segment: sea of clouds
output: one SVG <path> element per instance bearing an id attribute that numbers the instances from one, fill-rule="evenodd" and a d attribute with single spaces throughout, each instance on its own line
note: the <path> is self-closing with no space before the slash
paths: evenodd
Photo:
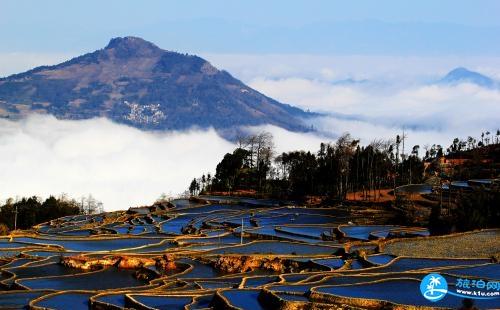
<path id="1" fill-rule="evenodd" d="M 324 114 L 306 121 L 317 129 L 317 133 L 294 133 L 272 126 L 245 128 L 250 132 L 270 131 L 273 135 L 277 153 L 299 149 L 316 151 L 322 141 L 331 141 L 340 134 L 348 132 L 366 144 L 375 139 L 390 139 L 406 130 L 408 150 L 414 145 L 441 144 L 446 147 L 454 137 L 479 136 L 484 130 L 496 131 L 500 126 L 500 91 L 470 84 L 444 85 L 435 82 L 454 67 L 464 66 L 496 78 L 500 78 L 500 60 L 496 58 L 416 57 L 287 55 L 204 55 L 215 65 L 226 70 L 261 92 L 280 101 Z M 66 193 L 75 198 L 90 194 L 103 202 L 106 210 L 125 209 L 132 206 L 150 204 L 163 193 L 174 196 L 185 191 L 191 179 L 207 172 L 214 173 L 216 165 L 226 153 L 234 149 L 236 145 L 223 139 L 213 130 L 194 129 L 180 132 L 147 132 L 101 119 L 77 121 L 58 120 L 50 116 L 35 115 L 20 121 L 0 120 L 0 199 L 19 196 L 36 195 L 44 197 Z M 9 71 L 0 72 L 3 75 L 21 71 L 39 63 L 57 63 L 62 56 L 45 55 L 43 59 L 29 58 L 26 64 L 16 55 L 0 55 L 0 63 L 10 63 Z"/>
<path id="2" fill-rule="evenodd" d="M 237 145 L 222 138 L 213 130 L 193 130 L 178 132 L 147 132 L 123 125 L 117 124 L 102 118 L 78 121 L 61 120 L 45 115 L 34 115 L 21 121 L 0 120 L 0 199 L 11 197 L 59 195 L 64 192 L 75 199 L 90 194 L 104 203 L 105 210 L 118 210 L 134 206 L 151 204 L 163 193 L 173 197 L 184 192 L 192 179 L 208 172 L 213 174 L 217 164 L 227 152 L 232 152 Z M 318 135 L 291 132 L 272 126 L 246 128 L 250 132 L 268 131 L 274 133 L 276 152 L 281 152 L 297 149 L 315 149 L 322 140 Z"/>
<path id="3" fill-rule="evenodd" d="M 252 87 L 277 100 L 295 105 L 307 110 L 324 113 L 324 116 L 308 120 L 322 135 L 330 137 L 349 132 L 365 145 L 376 139 L 391 139 L 405 131 L 407 146 L 420 145 L 422 150 L 425 145 L 440 144 L 446 148 L 455 137 L 464 138 L 471 136 L 477 138 L 485 131 L 495 132 L 500 126 L 500 88 L 488 89 L 469 83 L 445 84 L 438 82 L 452 69 L 462 66 L 489 76 L 500 81 L 500 58 L 485 57 L 431 56 L 426 57 L 394 56 L 367 56 L 283 55 L 224 55 L 206 56 L 218 66 L 234 72 Z"/>

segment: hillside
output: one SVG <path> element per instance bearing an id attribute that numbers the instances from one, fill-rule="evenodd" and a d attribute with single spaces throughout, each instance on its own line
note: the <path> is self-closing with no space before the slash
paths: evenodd
<path id="1" fill-rule="evenodd" d="M 54 66 L 42 66 L 26 72 L 0 79 L 0 115 L 5 118 L 17 119 L 32 113 L 44 113 L 53 115 L 61 119 L 84 119 L 96 117 L 105 117 L 117 122 L 144 129 L 169 130 L 185 129 L 195 126 L 204 128 L 212 126 L 218 129 L 230 129 L 238 126 L 272 124 L 289 130 L 302 131 L 307 130 L 300 119 L 309 114 L 292 106 L 280 103 L 252 89 L 223 70 L 219 70 L 201 57 L 163 50 L 151 43 L 136 37 L 113 38 L 104 49 L 83 55 Z"/>

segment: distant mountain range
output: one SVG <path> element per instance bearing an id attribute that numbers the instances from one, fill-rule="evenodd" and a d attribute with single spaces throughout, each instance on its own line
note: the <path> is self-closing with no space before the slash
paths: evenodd
<path id="1" fill-rule="evenodd" d="M 444 84 L 451 84 L 468 83 L 475 84 L 482 87 L 491 88 L 499 87 L 499 83 L 493 79 L 487 76 L 477 72 L 471 71 L 463 67 L 459 67 L 454 69 L 451 71 L 438 82 Z"/>
<path id="2" fill-rule="evenodd" d="M 112 39 L 104 49 L 83 55 L 57 65 L 38 67 L 29 71 L 0 79 L 0 115 L 5 118 L 17 119 L 32 113 L 50 114 L 62 119 L 86 119 L 96 117 L 105 117 L 117 122 L 144 129 L 160 130 L 185 129 L 195 126 L 204 128 L 209 127 L 224 130 L 242 126 L 270 124 L 294 131 L 308 131 L 301 119 L 312 114 L 295 107 L 278 102 L 249 87 L 225 71 L 219 70 L 200 57 L 163 50 L 151 43 L 136 37 L 120 37 Z"/>

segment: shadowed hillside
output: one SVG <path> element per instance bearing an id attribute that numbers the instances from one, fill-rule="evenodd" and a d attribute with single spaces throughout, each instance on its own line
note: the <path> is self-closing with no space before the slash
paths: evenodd
<path id="1" fill-rule="evenodd" d="M 136 37 L 113 38 L 104 49 L 83 55 L 54 66 L 42 66 L 26 72 L 0 79 L 0 114 L 4 117 L 17 119 L 33 112 L 51 114 L 61 119 L 84 119 L 96 117 L 105 117 L 118 122 L 145 129 L 183 129 L 195 126 L 222 129 L 248 125 L 272 124 L 289 130 L 300 131 L 307 130 L 299 118 L 309 115 L 300 109 L 280 103 L 252 89 L 233 77 L 228 72 L 219 70 L 200 57 L 163 50 L 151 43 Z"/>

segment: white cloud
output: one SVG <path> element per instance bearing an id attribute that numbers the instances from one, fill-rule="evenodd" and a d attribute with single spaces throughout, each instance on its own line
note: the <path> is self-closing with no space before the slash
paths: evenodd
<path id="1" fill-rule="evenodd" d="M 326 112 L 340 109 L 343 107 L 352 105 L 364 101 L 364 94 L 351 87 L 335 85 L 327 82 L 316 80 L 312 80 L 301 78 L 288 78 L 278 79 L 256 78 L 250 82 L 250 86 L 267 95 L 280 101 L 289 103 L 302 108 L 317 111 Z"/>
<path id="2" fill-rule="evenodd" d="M 19 121 L 0 120 L 0 178 L 1 198 L 36 195 L 44 197 L 66 193 L 75 198 L 90 194 L 102 201 L 107 211 L 127 208 L 131 206 L 150 204 L 162 193 L 176 195 L 185 191 L 193 177 L 198 177 L 207 172 L 214 173 L 217 164 L 227 152 L 232 152 L 236 146 L 220 137 L 214 130 L 192 130 L 184 132 L 146 132 L 103 119 L 93 119 L 80 121 L 58 120 L 51 116 L 35 115 Z M 312 134 L 294 133 L 273 126 L 247 127 L 248 132 L 270 131 L 273 135 L 277 153 L 298 149 L 316 150 L 323 139 Z"/>
<path id="3" fill-rule="evenodd" d="M 360 137 L 365 144 L 376 138 L 392 138 L 406 128 L 409 144 L 441 144 L 448 147 L 454 137 L 465 138 L 470 135 L 477 137 L 484 131 L 494 131 L 500 127 L 500 89 L 488 89 L 472 84 L 465 83 L 451 86 L 431 84 L 424 84 L 401 86 L 395 88 L 378 83 L 376 88 L 371 83 L 337 84 L 319 80 L 292 77 L 279 79 L 255 78 L 249 85 L 278 100 L 296 105 L 302 108 L 327 113 L 329 116 L 314 119 L 307 121 L 320 131 L 338 135 L 348 131 L 355 137 Z"/>
<path id="4" fill-rule="evenodd" d="M 34 116 L 22 121 L 14 122 L 4 120 L 0 121 L 0 186 L 3 198 L 15 196 L 38 195 L 45 197 L 50 194 L 66 193 L 74 197 L 91 194 L 104 202 L 106 210 L 126 209 L 131 206 L 151 203 L 162 193 L 178 194 L 184 191 L 192 178 L 208 171 L 213 171 L 217 163 L 226 152 L 232 151 L 234 145 L 219 137 L 214 130 L 162 133 L 145 132 L 122 125 L 118 125 L 104 119 L 96 119 L 81 121 L 63 121 L 47 116 Z"/>
<path id="5" fill-rule="evenodd" d="M 358 80 L 367 79 L 381 81 L 388 81 L 395 86 L 412 84 L 416 82 L 431 81 L 441 77 L 451 70 L 457 67 L 464 67 L 495 77 L 500 77 L 500 57 L 468 56 L 457 56 L 453 55 L 441 56 L 396 56 L 374 55 L 332 55 L 310 54 L 220 54 L 202 53 L 201 55 L 217 67 L 228 71 L 236 77 L 247 83 L 257 78 L 275 79 L 300 78 L 320 80 L 328 82 L 350 78 Z"/>

